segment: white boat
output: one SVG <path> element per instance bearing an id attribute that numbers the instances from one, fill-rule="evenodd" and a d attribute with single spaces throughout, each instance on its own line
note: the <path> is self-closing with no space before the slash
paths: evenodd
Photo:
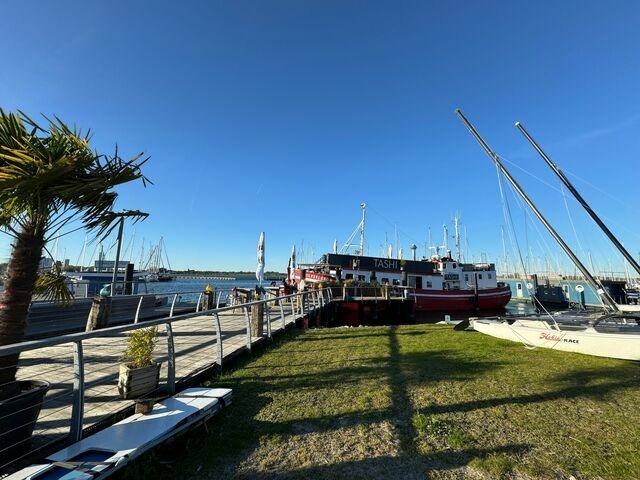
<path id="1" fill-rule="evenodd" d="M 504 319 L 493 319 L 471 318 L 469 323 L 474 330 L 495 337 L 521 343 L 529 347 L 537 347 L 596 356 L 640 361 L 640 327 L 636 324 L 629 323 L 626 328 L 624 324 L 606 325 L 595 325 L 583 324 L 560 326 L 558 330 L 543 320 L 530 318 L 515 320 L 512 324 Z"/>

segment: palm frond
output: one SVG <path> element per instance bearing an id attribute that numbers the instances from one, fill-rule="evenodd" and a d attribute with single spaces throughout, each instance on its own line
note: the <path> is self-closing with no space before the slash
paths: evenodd
<path id="1" fill-rule="evenodd" d="M 63 273 L 61 267 L 60 262 L 56 262 L 52 271 L 46 272 L 42 272 L 39 274 L 35 284 L 34 293 L 41 296 L 44 300 L 51 301 L 65 305 L 73 303 L 74 297 L 67 285 L 68 278 Z"/>
<path id="2" fill-rule="evenodd" d="M 89 145 L 91 137 L 90 131 L 84 134 L 76 128 L 71 128 L 56 116 L 52 119 L 44 117 L 49 123 L 45 130 L 23 112 L 17 114 L 7 113 L 0 109 L 0 226 L 5 226 L 14 221 L 20 213 L 25 213 L 30 220 L 38 219 L 45 227 L 57 232 L 67 218 L 80 217 L 83 225 L 97 236 L 103 237 L 113 230 L 120 215 L 112 215 L 117 197 L 115 187 L 136 180 L 141 180 L 144 187 L 152 182 L 142 174 L 141 168 L 148 159 L 139 154 L 128 160 L 121 159 L 116 146 L 115 156 L 108 156 L 92 151 Z M 145 219 L 147 215 L 132 215 L 137 220 Z"/>

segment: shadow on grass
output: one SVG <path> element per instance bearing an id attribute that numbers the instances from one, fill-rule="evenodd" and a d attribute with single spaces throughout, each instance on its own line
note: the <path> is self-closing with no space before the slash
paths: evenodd
<path id="1" fill-rule="evenodd" d="M 280 351 L 281 342 L 274 342 L 274 349 L 259 351 L 250 358 L 242 359 L 233 373 L 220 379 L 216 383 L 234 389 L 233 405 L 212 421 L 207 432 L 200 430 L 191 434 L 177 449 L 175 445 L 158 450 L 164 468 L 153 474 L 158 478 L 171 478 L 183 471 L 181 457 L 188 456 L 187 464 L 201 463 L 206 471 L 214 471 L 223 477 L 252 478 L 360 478 L 368 471 L 379 471 L 403 478 L 423 478 L 430 464 L 443 468 L 459 468 L 483 453 L 478 451 L 449 453 L 437 452 L 426 457 L 419 455 L 414 445 L 415 432 L 411 426 L 412 407 L 409 397 L 409 383 L 404 370 L 417 367 L 424 368 L 437 364 L 445 368 L 431 369 L 432 374 L 428 381 L 450 379 L 453 370 L 459 379 L 471 378 L 496 367 L 495 361 L 467 362 L 445 352 L 433 351 L 402 353 L 399 340 L 403 335 L 396 326 L 381 331 L 377 329 L 371 333 L 350 335 L 351 342 L 336 342 L 333 335 L 328 335 L 331 347 L 311 352 L 303 347 L 316 340 L 314 335 L 290 334 L 290 342 Z M 261 441 L 266 438 L 330 433 L 339 430 L 348 432 L 361 427 L 376 429 L 382 421 L 392 426 L 400 446 L 396 455 L 378 451 L 376 456 L 344 462 L 340 457 L 331 457 L 323 466 L 295 467 L 274 474 L 255 471 L 245 475 L 246 465 L 241 466 L 248 456 L 261 446 Z M 301 393 L 310 392 L 311 400 L 344 388 L 376 389 L 378 384 L 386 389 L 384 407 L 341 408 L 331 411 L 331 402 L 357 402 L 356 398 L 339 396 L 326 400 L 321 409 L 314 411 L 309 405 L 291 404 L 281 407 L 300 411 L 289 411 L 285 418 L 276 416 L 272 421 L 267 420 L 272 399 L 289 393 L 298 402 Z M 376 351 L 368 351 L 366 345 L 353 345 L 360 337 L 379 338 Z M 297 350 L 311 355 L 286 359 Z M 349 361 L 330 361 L 335 354 Z M 303 372 L 292 374 L 287 366 Z M 316 363 L 323 368 L 318 372 Z"/>
<path id="2" fill-rule="evenodd" d="M 411 389 L 442 381 L 464 381 L 476 379 L 504 366 L 505 362 L 491 359 L 471 360 L 456 350 L 408 349 L 402 339 L 415 337 L 427 343 L 430 336 L 391 327 L 383 330 L 376 328 L 372 334 L 354 333 L 353 337 L 368 337 L 382 342 L 366 356 L 366 346 L 345 342 L 335 342 L 335 337 L 346 340 L 345 336 L 332 334 L 321 336 L 292 332 L 275 341 L 272 349 L 254 352 L 253 357 L 241 359 L 234 371 L 216 380 L 214 384 L 234 389 L 234 402 L 210 422 L 207 429 L 200 429 L 154 452 L 155 461 L 141 463 L 144 475 L 132 468 L 123 478 L 248 478 L 265 479 L 312 478 L 425 478 L 430 471 L 463 469 L 472 460 L 497 455 L 521 456 L 531 449 L 529 445 L 512 443 L 491 448 L 466 445 L 458 449 L 438 449 L 432 452 L 420 453 L 415 442 L 419 435 L 412 423 L 413 413 L 422 411 L 420 406 L 412 405 Z M 245 464 L 256 450 L 268 450 L 264 439 L 294 437 L 332 432 L 342 427 L 375 426 L 381 422 L 392 425 L 398 441 L 397 453 L 376 451 L 368 457 L 344 461 L 340 456 L 330 456 L 322 461 L 280 464 L 276 461 L 267 468 Z M 500 405 L 543 402 L 560 398 L 587 396 L 605 396 L 619 389 L 637 385 L 636 375 L 618 379 L 615 367 L 578 371 L 548 379 L 554 386 L 553 391 L 512 397 L 482 398 L 445 405 L 431 405 L 426 410 L 431 414 L 467 411 Z M 374 389 L 376 384 L 388 391 L 389 400 L 383 406 L 356 408 L 331 412 L 331 399 L 324 399 L 329 391 L 346 386 Z M 323 339 L 330 343 L 330 348 L 314 348 L 312 353 L 303 347 Z M 314 411 L 315 404 L 299 404 L 301 398 L 319 403 L 320 407 Z M 346 359 L 342 363 L 331 358 L 339 354 Z M 311 353 L 306 357 L 296 357 L 296 352 Z M 338 396 L 340 401 L 352 401 L 357 407 L 356 398 L 345 400 Z M 287 367 L 295 367 L 292 374 Z M 298 396 L 301 391 L 309 395 Z"/>
<path id="3" fill-rule="evenodd" d="M 467 402 L 453 403 L 446 405 L 433 405 L 428 408 L 428 412 L 432 414 L 438 414 L 454 412 L 470 411 L 510 404 L 515 405 L 522 405 L 547 402 L 562 399 L 589 397 L 603 399 L 619 390 L 638 386 L 637 378 L 615 379 L 616 371 L 611 367 L 594 372 L 577 372 L 572 382 L 573 384 L 550 392 L 482 399 L 476 399 Z M 607 381 L 593 385 L 580 384 L 578 380 L 582 377 L 594 378 L 596 376 L 602 379 L 607 378 Z"/>
<path id="4" fill-rule="evenodd" d="M 405 480 L 422 480 L 429 478 L 429 470 L 437 467 L 439 471 L 456 469 L 466 465 L 472 459 L 483 459 L 497 455 L 518 455 L 527 450 L 529 446 L 523 445 L 512 445 L 493 449 L 482 449 L 476 448 L 458 452 L 439 452 L 424 456 L 419 461 L 405 454 L 398 456 L 383 456 L 355 461 L 334 463 L 294 469 L 284 472 L 268 472 L 254 471 L 244 472 L 234 475 L 233 479 L 280 480 L 305 480 L 309 479 L 320 480 L 348 480 L 361 479 L 366 480 L 395 478 Z M 421 468 L 421 464 L 432 466 L 430 468 Z"/>

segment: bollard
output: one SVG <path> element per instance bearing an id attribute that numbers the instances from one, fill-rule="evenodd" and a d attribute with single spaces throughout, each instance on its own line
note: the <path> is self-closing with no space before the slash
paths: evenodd
<path id="1" fill-rule="evenodd" d="M 209 283 L 208 283 L 203 293 L 203 310 L 209 310 L 215 308 L 214 298 L 215 298 L 213 286 Z"/>
<path id="2" fill-rule="evenodd" d="M 111 308 L 111 298 L 109 295 L 108 285 L 106 285 L 101 289 L 99 294 L 93 297 L 91 308 L 88 317 L 86 327 L 86 331 L 91 331 L 107 327 Z"/>
<path id="3" fill-rule="evenodd" d="M 251 306 L 251 326 L 252 336 L 261 337 L 263 333 L 264 303 L 256 304 Z M 260 300 L 260 289 L 256 287 L 255 296 L 255 300 Z"/>

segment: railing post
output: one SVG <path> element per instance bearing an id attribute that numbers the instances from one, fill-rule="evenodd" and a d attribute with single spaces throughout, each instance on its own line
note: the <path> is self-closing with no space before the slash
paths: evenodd
<path id="1" fill-rule="evenodd" d="M 200 311 L 200 307 L 202 298 L 203 296 L 203 292 L 200 292 L 199 296 L 196 303 L 196 307 L 195 311 L 196 313 Z"/>
<path id="2" fill-rule="evenodd" d="M 293 319 L 294 322 L 295 320 L 296 311 L 297 301 L 297 295 L 289 297 L 289 299 L 291 307 L 291 311 Z"/>
<path id="3" fill-rule="evenodd" d="M 168 367 L 167 372 L 167 387 L 169 395 L 175 393 L 175 369 L 176 365 L 174 337 L 173 338 L 172 326 L 170 322 L 166 322 L 167 340 Z"/>
<path id="4" fill-rule="evenodd" d="M 84 364 L 82 339 L 73 343 L 74 378 L 73 383 L 72 411 L 70 429 L 70 438 L 72 442 L 80 441 L 82 437 L 84 410 Z"/>
<path id="5" fill-rule="evenodd" d="M 176 293 L 173 298 L 170 310 L 169 317 L 172 317 L 173 315 L 175 304 L 177 300 L 178 294 Z"/>
<path id="6" fill-rule="evenodd" d="M 216 304 L 216 309 L 219 308 L 221 298 L 222 294 L 222 291 L 218 291 L 217 295 Z"/>
<path id="7" fill-rule="evenodd" d="M 271 327 L 270 310 L 269 301 L 265 301 L 264 306 L 265 310 L 266 310 L 267 330 L 267 338 L 270 340 L 272 338 Z"/>
<path id="8" fill-rule="evenodd" d="M 144 297 L 142 296 L 141 295 L 138 303 L 134 320 L 134 324 L 137 324 L 139 319 L 139 315 L 141 308 L 141 307 L 143 300 Z"/>
<path id="9" fill-rule="evenodd" d="M 246 303 L 244 307 L 243 307 L 245 315 L 246 327 L 246 346 L 248 351 L 251 352 L 251 338 L 250 311 L 249 313 L 250 307 Z"/>
<path id="10" fill-rule="evenodd" d="M 282 330 L 285 331 L 286 329 L 286 322 L 284 308 L 283 301 L 280 301 L 279 303 L 281 315 L 282 326 Z"/>
<path id="11" fill-rule="evenodd" d="M 222 369 L 223 355 L 223 348 L 221 332 L 221 324 L 219 316 L 217 312 L 214 312 L 215 321 L 216 327 L 216 338 L 217 362 L 221 370 Z"/>

